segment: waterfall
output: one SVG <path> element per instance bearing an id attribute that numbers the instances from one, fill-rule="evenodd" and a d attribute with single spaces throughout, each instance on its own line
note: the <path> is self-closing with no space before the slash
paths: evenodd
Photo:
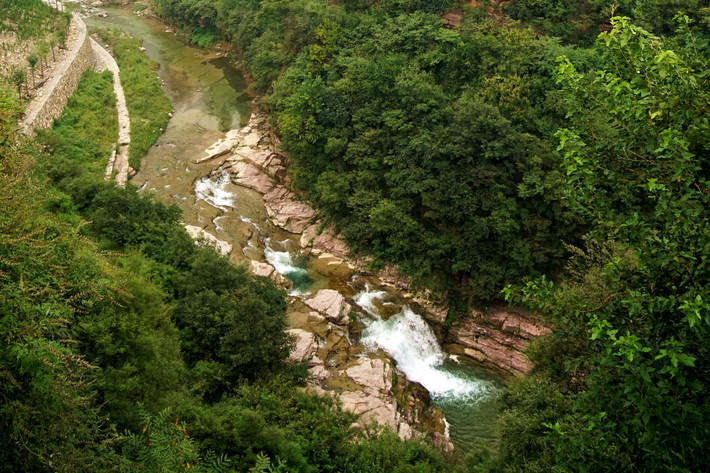
<path id="1" fill-rule="evenodd" d="M 376 299 L 381 299 L 386 295 L 386 291 L 372 291 L 367 283 L 364 291 L 360 292 L 353 297 L 353 301 L 370 315 L 376 318 L 380 318 L 379 312 L 374 302 Z"/>
<path id="2" fill-rule="evenodd" d="M 268 263 L 272 265 L 276 271 L 286 277 L 293 282 L 294 291 L 289 295 L 295 295 L 306 294 L 306 291 L 313 282 L 308 275 L 308 269 L 299 265 L 293 258 L 292 254 L 287 251 L 279 251 L 272 248 L 270 240 L 266 240 L 264 250 L 264 256 Z"/>
<path id="3" fill-rule="evenodd" d="M 475 402 L 491 396 L 498 390 L 490 381 L 471 376 L 460 370 L 451 371 L 446 363 L 447 356 L 440 346 L 432 330 L 422 317 L 406 306 L 397 314 L 386 320 L 380 317 L 373 301 L 384 296 L 384 291 L 373 291 L 369 288 L 355 296 L 354 301 L 374 318 L 369 321 L 364 320 L 366 327 L 363 333 L 362 343 L 371 349 L 381 348 L 397 361 L 398 366 L 406 375 L 409 380 L 418 382 L 428 390 L 433 399 L 454 399 Z"/>

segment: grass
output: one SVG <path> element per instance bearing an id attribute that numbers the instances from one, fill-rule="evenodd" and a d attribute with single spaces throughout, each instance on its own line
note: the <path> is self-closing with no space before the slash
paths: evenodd
<path id="1" fill-rule="evenodd" d="M 92 70 L 87 70 L 83 75 L 76 91 L 70 98 L 61 117 L 55 121 L 52 128 L 38 131 L 38 141 L 46 146 L 49 152 L 47 158 L 38 162 L 39 170 L 54 180 L 71 179 L 81 176 L 87 176 L 93 179 L 103 179 L 105 169 L 118 135 L 118 123 L 112 75 L 108 70 L 100 74 Z"/>
<path id="2" fill-rule="evenodd" d="M 121 71 L 121 81 L 125 95 L 131 123 L 131 142 L 129 154 L 129 164 L 136 170 L 140 169 L 140 162 L 149 149 L 153 145 L 167 125 L 172 106 L 160 85 L 156 72 L 158 67 L 158 63 L 149 59 L 141 50 L 141 41 L 116 30 L 97 30 L 102 42 L 109 45 Z"/>
<path id="3" fill-rule="evenodd" d="M 13 32 L 19 40 L 23 40 L 40 37 L 44 36 L 47 32 L 66 28 L 69 20 L 69 15 L 65 13 L 58 13 L 51 7 L 45 4 L 40 0 L 0 0 L 0 32 Z"/>

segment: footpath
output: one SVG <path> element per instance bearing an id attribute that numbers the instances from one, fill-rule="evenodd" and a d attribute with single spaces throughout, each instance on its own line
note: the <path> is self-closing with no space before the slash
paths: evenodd
<path id="1" fill-rule="evenodd" d="M 119 127 L 117 147 L 108 163 L 106 168 L 105 179 L 109 180 L 114 171 L 116 171 L 116 175 L 115 179 L 118 185 L 122 187 L 126 184 L 130 168 L 128 159 L 128 155 L 130 142 L 130 119 L 126 104 L 125 95 L 121 84 L 120 75 L 120 70 L 113 56 L 104 48 L 93 39 L 91 39 L 91 44 L 95 57 L 95 62 L 94 69 L 100 72 L 107 69 L 113 73 L 113 86 L 116 97 L 116 105 L 118 116 L 118 123 Z"/>
<path id="2" fill-rule="evenodd" d="M 130 170 L 128 159 L 130 142 L 130 119 L 120 78 L 120 70 L 113 56 L 97 42 L 88 36 L 87 27 L 81 18 L 75 13 L 72 17 L 70 30 L 78 32 L 71 35 L 71 43 L 67 45 L 68 53 L 63 59 L 52 78 L 42 87 L 37 97 L 28 104 L 24 119 L 21 124 L 25 134 L 32 135 L 36 128 L 42 129 L 51 127 L 55 118 L 61 116 L 69 98 L 75 91 L 82 75 L 86 69 L 92 68 L 100 72 L 109 69 L 112 73 L 119 127 L 116 147 L 106 167 L 105 179 L 109 180 L 115 174 L 115 180 L 119 186 L 125 186 Z"/>

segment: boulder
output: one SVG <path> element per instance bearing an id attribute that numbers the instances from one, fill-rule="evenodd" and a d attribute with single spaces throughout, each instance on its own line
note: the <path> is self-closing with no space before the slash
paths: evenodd
<path id="1" fill-rule="evenodd" d="M 363 357 L 357 360 L 355 364 L 345 370 L 345 374 L 356 383 L 364 388 L 362 389 L 368 393 L 389 393 L 392 387 L 392 369 L 390 364 L 380 359 L 374 359 Z"/>
<path id="2" fill-rule="evenodd" d="M 290 329 L 285 331 L 293 336 L 295 342 L 294 347 L 289 356 L 290 361 L 303 361 L 308 359 L 316 352 L 318 345 L 314 334 L 301 329 Z"/>
<path id="3" fill-rule="evenodd" d="M 184 225 L 187 232 L 192 238 L 196 240 L 195 244 L 206 244 L 214 247 L 216 252 L 222 255 L 228 255 L 232 250 L 232 245 L 226 241 L 220 240 L 200 227 L 191 225 Z"/>
<path id="4" fill-rule="evenodd" d="M 338 291 L 330 289 L 323 289 L 318 291 L 310 298 L 303 302 L 312 309 L 326 316 L 327 319 L 335 323 L 342 324 L 347 323 L 347 317 L 352 307 L 346 302 L 344 297 Z"/>
<path id="5" fill-rule="evenodd" d="M 340 394 L 340 398 L 343 408 L 357 414 L 364 423 L 375 421 L 382 426 L 388 426 L 398 432 L 399 418 L 395 405 L 393 403 L 389 403 L 377 396 L 358 391 L 346 391 Z"/>
<path id="6" fill-rule="evenodd" d="M 268 263 L 260 262 L 251 259 L 250 264 L 250 269 L 252 273 L 257 276 L 270 277 L 274 271 L 274 267 Z"/>

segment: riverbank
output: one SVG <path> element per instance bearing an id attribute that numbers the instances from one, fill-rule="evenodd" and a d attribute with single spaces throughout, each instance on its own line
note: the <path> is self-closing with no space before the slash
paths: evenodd
<path id="1" fill-rule="evenodd" d="M 184 221 L 190 234 L 212 242 L 235 263 L 248 265 L 260 276 L 267 265 L 265 255 L 286 260 L 288 256 L 283 247 L 274 247 L 290 238 L 297 244 L 293 234 L 275 227 L 270 229 L 260 223 L 271 215 L 283 216 L 287 207 L 294 211 L 293 201 L 277 209 L 266 207 L 257 192 L 232 188 L 212 168 L 231 144 L 211 147 L 217 158 L 204 160 L 200 156 L 208 143 L 222 136 L 217 130 L 231 121 L 243 120 L 239 101 L 233 101 L 245 86 L 226 74 L 233 74 L 221 58 L 209 52 L 170 44 L 164 37 L 170 33 L 157 32 L 158 26 L 151 24 L 150 30 L 143 30 L 146 51 L 161 63 L 159 71 L 166 91 L 173 98 L 175 111 L 163 135 L 145 157 L 143 166 L 133 180 L 135 184 L 166 202 L 179 204 L 183 210 Z M 294 356 L 299 359 L 313 355 L 311 368 L 322 369 L 312 377 L 322 382 L 316 392 L 338 393 L 346 408 L 361 415 L 360 426 L 376 420 L 381 426 L 387 425 L 404 438 L 426 434 L 438 436 L 440 445 L 449 445 L 444 436 L 445 426 L 440 411 L 430 408 L 426 391 L 406 382 L 406 376 L 395 369 L 392 362 L 383 354 L 367 355 L 363 349 L 350 343 L 347 313 L 345 299 L 330 289 L 303 300 L 293 296 L 289 306 L 289 320 L 299 343 Z M 244 131 L 239 139 L 257 146 L 259 138 L 255 138 L 248 127 L 227 132 L 228 136 Z M 289 285 L 288 278 L 275 272 L 272 265 L 269 271 L 281 285 Z M 117 11 L 111 10 L 106 20 L 122 21 Z M 234 109 L 217 107 L 229 103 L 237 107 L 239 115 L 232 116 Z M 299 224 L 288 220 L 287 229 L 299 231 Z M 318 348 L 315 353 L 308 349 L 315 341 Z M 263 118 L 253 131 L 257 132 L 264 123 Z M 231 88 L 222 88 L 225 77 L 230 77 L 226 82 Z M 214 117 L 224 117 L 224 122 L 214 121 Z M 218 95 L 224 99 L 221 103 L 213 99 Z M 282 187 L 277 193 L 283 195 L 287 192 Z M 164 61 L 170 55 L 176 62 Z M 233 206 L 239 211 L 231 212 Z"/>
<path id="2" fill-rule="evenodd" d="M 508 308 L 499 303 L 485 309 L 469 307 L 462 318 L 452 321 L 448 319 L 450 307 L 445 295 L 434 301 L 432 291 L 415 286 L 410 278 L 402 275 L 393 264 L 375 270 L 371 268 L 372 257 L 353 253 L 332 224 L 324 228 L 322 223 L 311 224 L 306 221 L 319 212 L 309 206 L 299 208 L 299 204 L 290 203 L 284 210 L 282 204 L 273 209 L 277 219 L 299 221 L 296 233 L 302 233 L 302 241 L 310 241 L 314 253 L 323 252 L 316 262 L 320 270 L 328 272 L 330 268 L 342 267 L 341 263 L 346 260 L 358 273 L 376 276 L 385 284 L 401 292 L 404 297 L 420 308 L 423 316 L 436 327 L 437 336 L 453 353 L 466 357 L 471 361 L 509 377 L 525 375 L 533 366 L 523 351 L 530 341 L 550 331 L 540 317 L 516 307 Z M 285 187 L 299 197 L 297 201 L 302 202 L 303 193 L 295 189 L 286 172 L 286 166 L 290 159 L 280 151 L 280 143 L 273 129 L 264 130 L 274 144 L 271 153 L 278 153 L 279 169 L 266 170 L 267 175 L 279 177 Z M 138 12 L 138 16 L 160 20 L 149 8 Z M 165 30 L 188 41 L 188 36 L 171 27 Z M 224 52 L 228 46 L 218 44 L 219 51 Z M 294 230 L 293 226 L 286 225 L 286 230 Z M 278 200 L 282 196 L 270 196 Z"/>
<path id="3" fill-rule="evenodd" d="M 308 291 L 315 295 L 321 289 L 334 289 L 343 294 L 357 315 L 357 320 L 372 321 L 381 315 L 371 315 L 352 300 L 360 293 L 385 291 L 392 300 L 384 305 L 386 318 L 395 314 L 394 322 L 411 317 L 421 321 L 420 314 L 434 322 L 436 336 L 423 321 L 416 322 L 412 336 L 423 336 L 433 347 L 431 360 L 424 360 L 422 351 L 416 350 L 405 355 L 427 367 L 432 381 L 443 375 L 449 381 L 436 396 L 435 402 L 442 402 L 455 411 L 466 404 L 468 415 L 458 411 L 459 424 L 451 427 L 453 432 L 469 423 L 478 398 L 469 396 L 488 384 L 466 374 L 452 376 L 462 370 L 439 347 L 446 334 L 441 328 L 448 310 L 448 306 L 429 302 L 426 292 L 418 296 L 407 290 L 411 283 L 390 267 L 376 274 L 368 267 L 369 259 L 352 254 L 343 240 L 316 220 L 317 212 L 290 191 L 291 185 L 285 166 L 287 159 L 279 149 L 278 139 L 262 117 L 254 117 L 258 122 L 220 134 L 212 131 L 223 124 L 204 121 L 204 128 L 194 129 L 186 119 L 198 122 L 204 120 L 196 105 L 204 99 L 211 114 L 216 114 L 213 88 L 224 81 L 207 69 L 199 73 L 211 79 L 186 84 L 180 71 L 195 52 L 178 53 L 177 68 L 159 57 L 158 50 L 176 54 L 155 35 L 144 43 L 147 53 L 161 62 L 160 74 L 166 91 L 178 97 L 179 104 L 192 104 L 182 113 L 178 105 L 165 133 L 150 151 L 134 182 L 166 202 L 179 204 L 193 235 L 200 235 L 218 244 L 234 263 L 248 265 L 257 275 L 272 275 L 279 284 L 299 285 L 288 278 L 309 281 Z M 317 359 L 311 367 L 313 378 L 320 389 L 342 392 L 344 386 L 354 387 L 352 405 L 363 412 L 383 403 L 381 389 L 369 387 L 376 395 L 366 402 L 361 399 L 364 389 L 347 374 L 354 360 L 366 353 L 384 347 L 371 338 L 369 348 L 360 343 L 360 335 L 368 329 L 362 321 L 352 327 L 328 321 L 325 332 L 320 318 L 313 319 L 305 302 L 310 295 L 293 295 L 289 310 L 292 327 L 313 334 L 301 337 L 305 347 L 315 342 L 323 349 Z M 471 437 L 493 438 L 495 405 L 484 407 L 486 418 Z M 380 421 L 407 435 L 400 420 L 408 417 L 389 408 L 382 408 Z M 483 364 L 500 373 L 507 373 L 480 355 L 476 358 L 462 350 L 460 359 L 467 373 L 469 363 Z M 127 25 L 131 13 L 110 11 L 108 20 Z M 200 49 L 201 64 L 207 65 L 223 58 Z M 368 365 L 380 373 L 374 377 L 384 378 L 391 369 L 377 363 Z M 162 35 L 174 35 L 173 31 L 155 24 L 152 28 Z M 504 355 L 521 347 L 504 346 L 495 353 Z M 504 342 L 515 338 L 518 334 L 512 333 L 499 338 Z M 435 381 L 427 389 L 439 389 Z M 453 399 L 458 396 L 461 401 L 458 407 Z M 416 310 L 411 313 L 404 309 L 410 306 Z M 497 361 L 505 362 L 507 358 L 499 356 Z M 385 327 L 380 336 L 389 333 Z M 396 379 L 405 379 L 402 373 Z"/>

